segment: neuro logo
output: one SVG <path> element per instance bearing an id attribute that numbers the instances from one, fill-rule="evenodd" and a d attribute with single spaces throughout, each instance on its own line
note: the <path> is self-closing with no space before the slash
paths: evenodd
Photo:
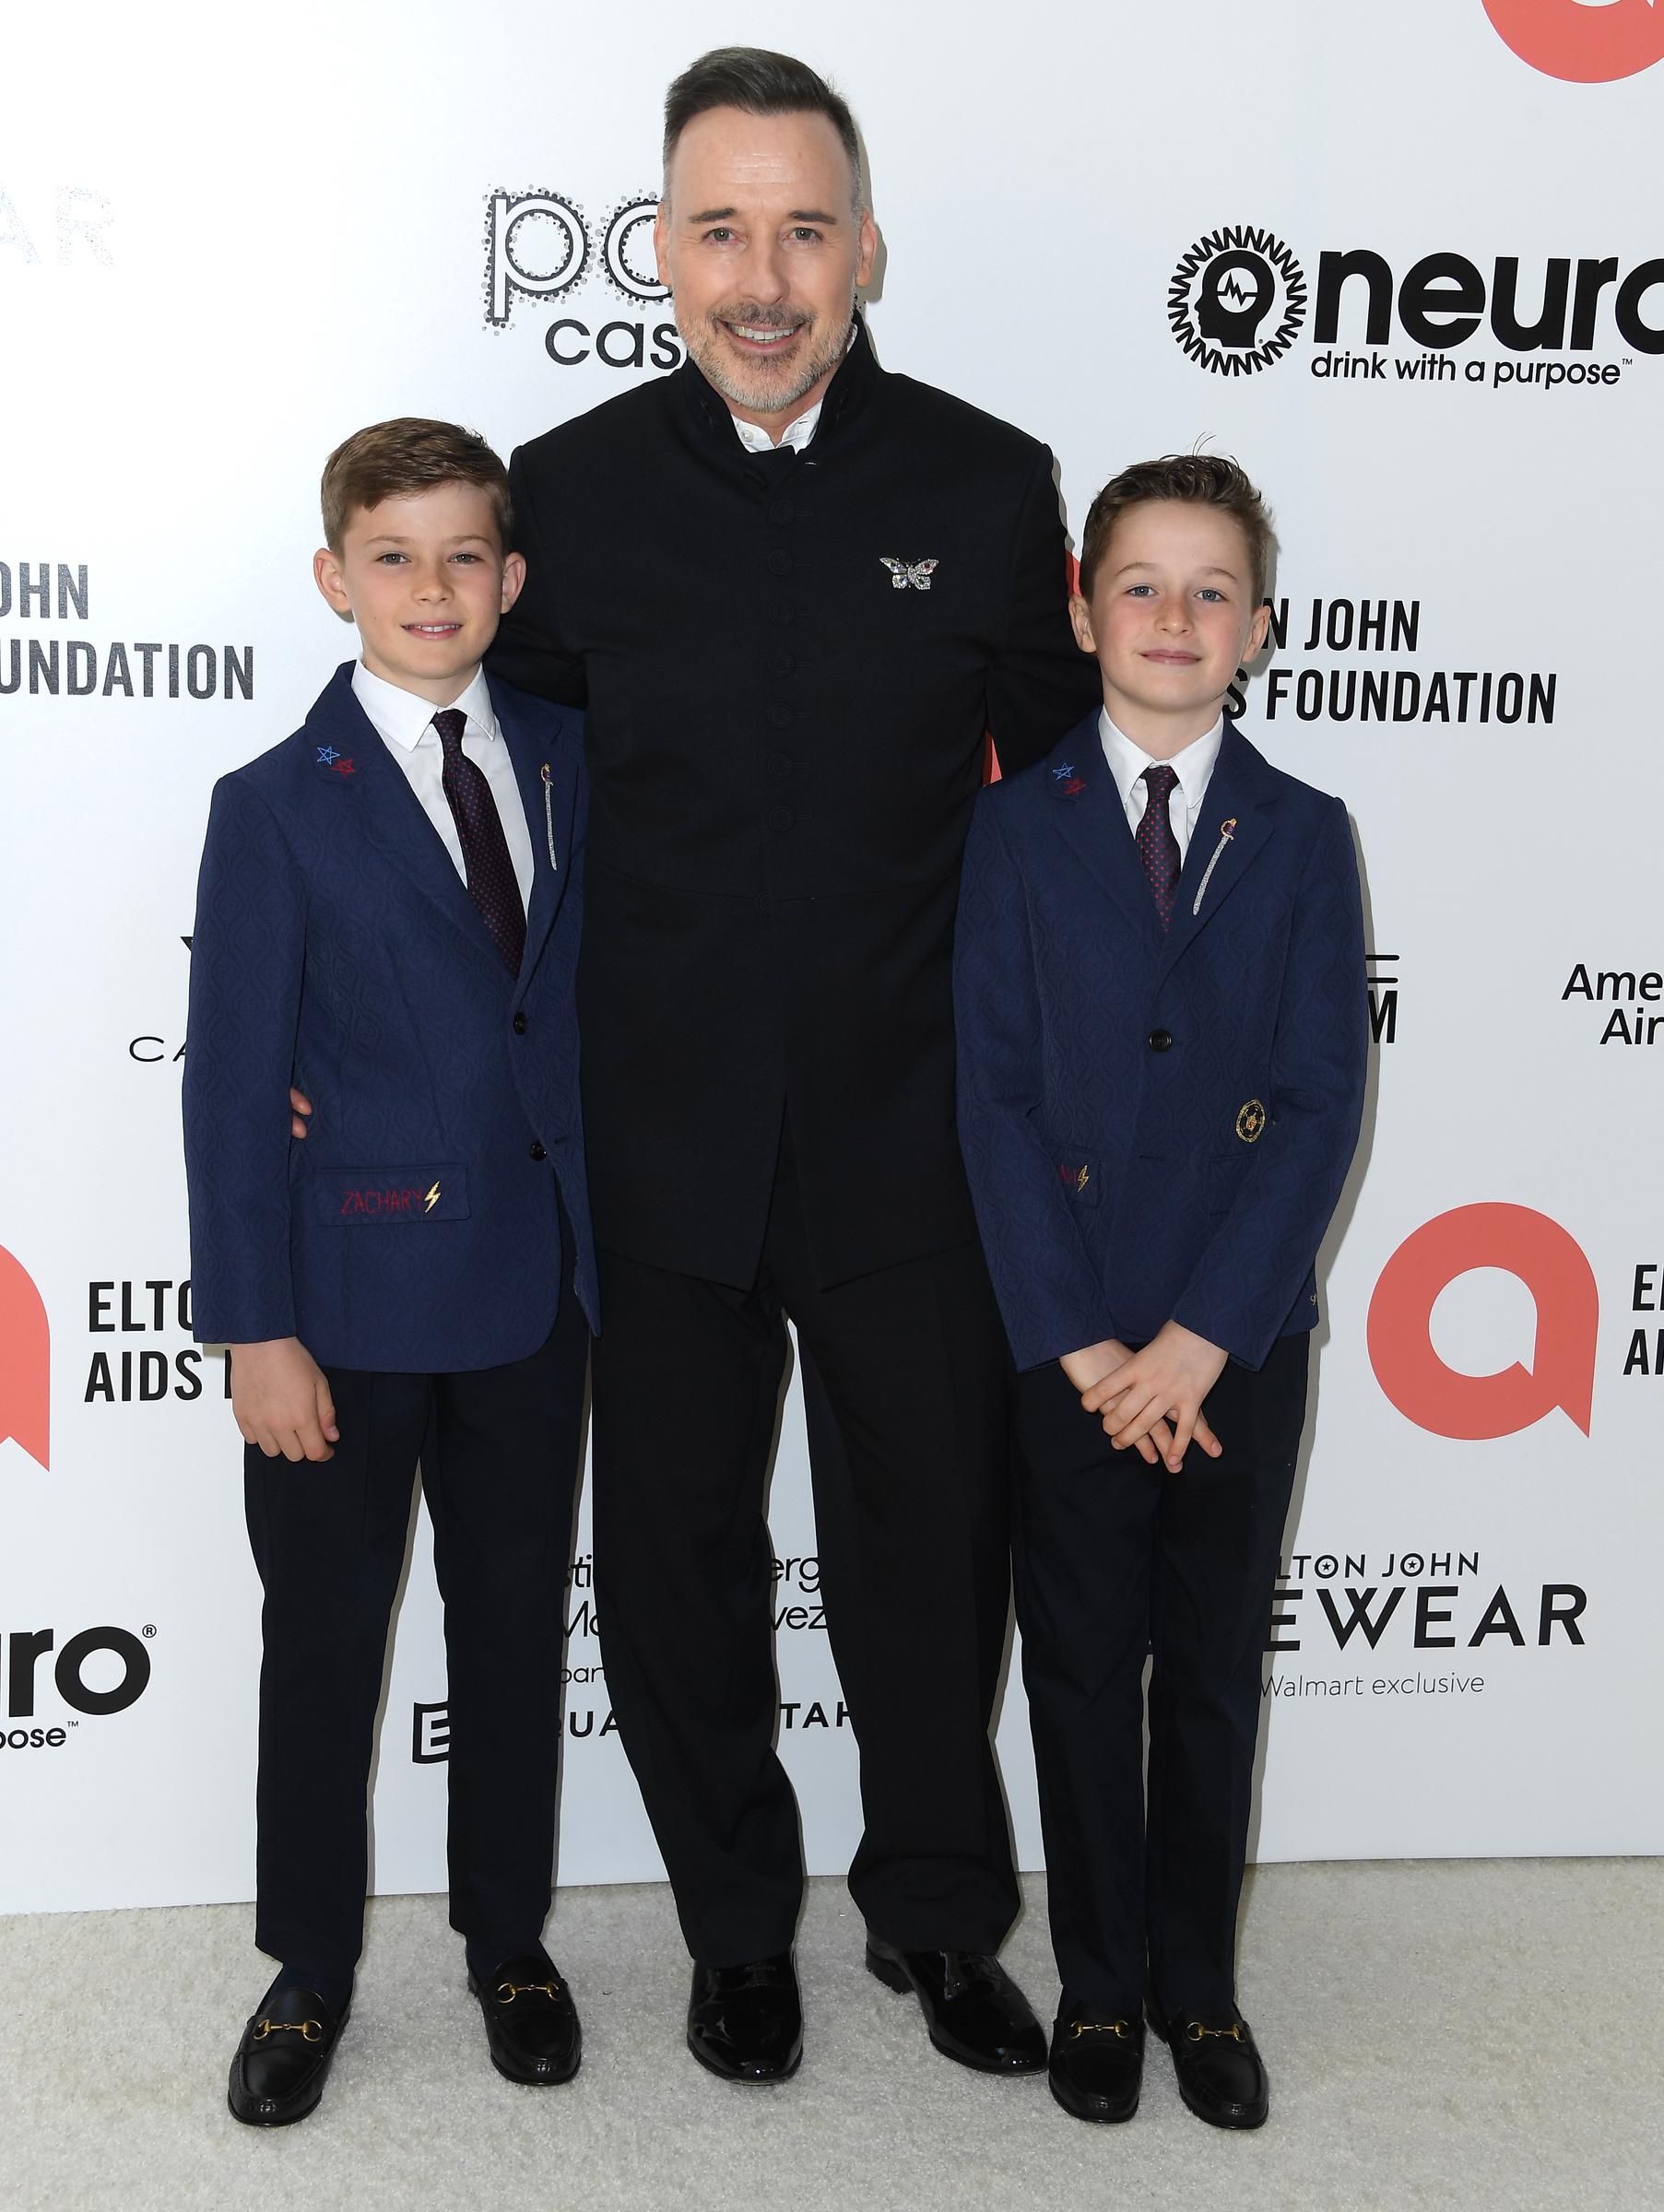
<path id="1" fill-rule="evenodd" d="M 1664 7 L 1655 0 L 1483 0 L 1484 11 L 1504 41 L 1518 57 L 1542 73 L 1564 81 L 1582 83 L 1609 82 L 1634 76 L 1664 59 Z"/>
<path id="2" fill-rule="evenodd" d="M 50 1329 L 45 1306 L 31 1277 L 12 1254 L 0 1247 L 0 1442 L 10 1437 L 45 1470 L 50 1464 Z"/>
<path id="3" fill-rule="evenodd" d="M 1497 1439 L 1530 1428 L 1559 1406 L 1587 1436 L 1590 1430 L 1599 1314 L 1598 1287 L 1587 1259 L 1575 1240 L 1551 1218 L 1524 1206 L 1494 1203 L 1470 1205 L 1441 1215 L 1414 1232 L 1387 1261 L 1372 1298 L 1366 1324 L 1370 1360 L 1384 1394 L 1407 1418 L 1433 1434 L 1468 1441 Z M 1516 1276 L 1531 1292 L 1538 1319 L 1531 1367 L 1516 1362 L 1498 1373 L 1473 1376 L 1450 1369 L 1432 1344 L 1433 1308 L 1448 1284 L 1475 1269 L 1496 1269 Z"/>
<path id="4" fill-rule="evenodd" d="M 1175 339 L 1190 359 L 1215 373 L 1234 376 L 1251 374 L 1272 364 L 1287 351 L 1305 319 L 1308 295 L 1304 272 L 1290 249 L 1269 230 L 1238 226 L 1219 229 L 1198 241 L 1182 259 L 1170 283 L 1167 312 Z"/>

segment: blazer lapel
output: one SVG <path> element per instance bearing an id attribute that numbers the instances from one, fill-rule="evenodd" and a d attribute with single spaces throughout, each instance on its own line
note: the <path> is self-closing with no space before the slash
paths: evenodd
<path id="1" fill-rule="evenodd" d="M 341 793 L 355 830 L 404 874 L 417 890 L 437 906 L 471 947 L 502 973 L 501 956 L 444 844 L 403 773 L 351 690 L 351 664 L 347 664 L 314 709 L 305 726 L 318 779 Z"/>
<path id="2" fill-rule="evenodd" d="M 1103 754 L 1095 713 L 1083 722 L 1045 760 L 1045 774 L 1056 806 L 1059 831 L 1101 887 L 1108 893 L 1138 933 L 1154 946 L 1159 936 L 1159 917 L 1115 781 Z"/>
<path id="3" fill-rule="evenodd" d="M 563 897 L 568 877 L 575 788 L 572 776 L 557 757 L 552 733 L 534 730 L 518 707 L 499 690 L 492 695 L 499 725 L 513 761 L 531 841 L 534 873 L 521 974 L 522 985 L 532 976 Z"/>
<path id="4" fill-rule="evenodd" d="M 1205 794 L 1176 887 L 1172 918 L 1164 938 L 1158 976 L 1159 981 L 1230 898 L 1272 832 L 1273 818 L 1261 808 L 1276 789 L 1263 759 L 1228 719 L 1219 756 Z"/>

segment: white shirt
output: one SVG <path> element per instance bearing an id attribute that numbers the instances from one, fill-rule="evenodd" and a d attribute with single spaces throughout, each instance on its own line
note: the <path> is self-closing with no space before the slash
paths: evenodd
<path id="1" fill-rule="evenodd" d="M 351 679 L 354 695 L 401 770 L 466 884 L 466 864 L 456 823 L 443 787 L 443 746 L 432 719 L 437 711 L 431 701 L 372 673 L 360 660 Z M 508 747 L 502 735 L 482 669 L 453 705 L 467 717 L 461 749 L 485 772 L 499 815 L 524 907 L 528 905 L 535 874 L 530 831 Z"/>
<path id="2" fill-rule="evenodd" d="M 823 398 L 792 421 L 777 442 L 760 426 L 742 419 L 737 414 L 731 418 L 742 445 L 750 453 L 768 453 L 786 448 L 800 451 L 809 443 L 815 433 L 824 403 Z M 859 341 L 860 326 L 856 321 L 852 325 L 844 355 Z"/>
<path id="3" fill-rule="evenodd" d="M 824 404 L 822 399 L 789 423 L 777 442 L 760 426 L 735 416 L 731 418 L 741 442 L 749 453 L 770 453 L 785 448 L 800 451 L 811 441 Z"/>
<path id="4" fill-rule="evenodd" d="M 1219 755 L 1223 735 L 1222 716 L 1202 735 L 1164 763 L 1158 762 L 1120 731 L 1104 710 L 1100 714 L 1100 735 L 1106 761 L 1114 777 L 1130 829 L 1137 834 L 1149 800 L 1149 788 L 1142 780 L 1145 771 L 1162 764 L 1173 768 L 1177 780 L 1168 798 L 1169 819 L 1177 842 L 1182 865 Z"/>

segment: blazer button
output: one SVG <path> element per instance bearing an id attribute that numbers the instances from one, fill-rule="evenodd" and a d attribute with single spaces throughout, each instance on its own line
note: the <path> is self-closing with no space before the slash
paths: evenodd
<path id="1" fill-rule="evenodd" d="M 546 1160 L 548 1157 L 547 1149 L 540 1140 L 534 1140 L 529 1149 L 529 1156 L 533 1161 L 539 1162 Z"/>
<path id="2" fill-rule="evenodd" d="M 792 675 L 797 665 L 794 656 L 788 652 L 781 651 L 773 655 L 769 663 L 769 673 L 775 677 L 783 677 Z"/>
<path id="3" fill-rule="evenodd" d="M 1150 1031 L 1147 1041 L 1151 1050 L 1159 1053 L 1164 1053 L 1171 1049 L 1174 1041 L 1171 1033 L 1164 1029 L 1158 1029 Z"/>
<path id="4" fill-rule="evenodd" d="M 518 1036 L 523 1036 L 526 1033 L 528 1026 L 527 1019 L 524 1012 L 517 1012 L 513 1015 L 512 1026 L 514 1033 Z"/>
<path id="5" fill-rule="evenodd" d="M 782 548 L 775 548 L 768 553 L 765 565 L 771 574 L 781 576 L 790 573 L 794 565 L 791 555 Z"/>
<path id="6" fill-rule="evenodd" d="M 777 806 L 770 810 L 767 818 L 767 827 L 773 831 L 785 833 L 793 827 L 795 818 L 791 809 L 783 806 Z"/>
<path id="7" fill-rule="evenodd" d="M 789 627 L 795 619 L 795 609 L 791 601 L 781 599 L 772 603 L 768 611 L 770 620 L 775 625 L 782 628 Z"/>
<path id="8" fill-rule="evenodd" d="M 770 726 L 778 730 L 783 730 L 790 726 L 796 717 L 792 709 L 784 703 L 777 703 L 769 709 L 767 718 Z"/>
<path id="9" fill-rule="evenodd" d="M 777 781 L 788 780 L 794 772 L 795 763 L 793 758 L 787 754 L 775 752 L 769 757 L 769 772 Z"/>
<path id="10" fill-rule="evenodd" d="M 795 509 L 791 501 L 783 499 L 773 501 L 768 511 L 768 518 L 771 523 L 782 526 L 791 524 L 795 518 Z"/>

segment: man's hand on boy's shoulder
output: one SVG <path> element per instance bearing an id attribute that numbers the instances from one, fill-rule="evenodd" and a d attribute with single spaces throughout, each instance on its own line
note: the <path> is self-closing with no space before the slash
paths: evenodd
<path id="1" fill-rule="evenodd" d="M 292 1462 L 330 1460 L 339 1435 L 328 1381 L 304 1347 L 293 1336 L 230 1347 L 233 1416 L 246 1442 L 257 1445 L 268 1458 L 283 1457 Z"/>
<path id="2" fill-rule="evenodd" d="M 1155 1454 L 1143 1447 L 1153 1441 L 1169 1471 L 1179 1473 L 1186 1448 L 1193 1438 L 1210 1456 L 1219 1457 L 1222 1450 L 1200 1408 L 1226 1364 L 1225 1350 L 1170 1319 L 1150 1343 L 1081 1393 L 1086 1410 L 1102 1414 L 1103 1429 L 1117 1450 L 1133 1444 L 1151 1463 Z"/>

